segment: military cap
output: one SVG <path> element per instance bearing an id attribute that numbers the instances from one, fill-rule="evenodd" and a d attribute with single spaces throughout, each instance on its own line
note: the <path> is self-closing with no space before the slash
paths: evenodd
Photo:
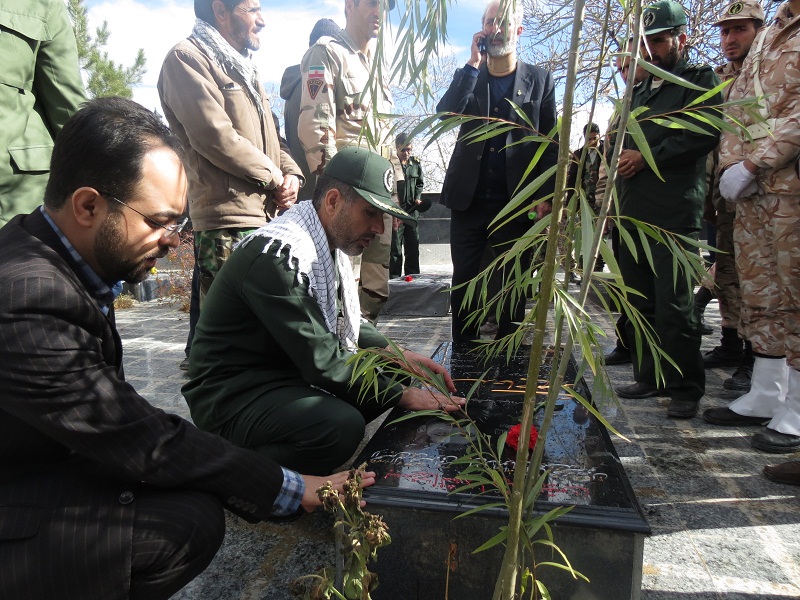
<path id="1" fill-rule="evenodd" d="M 678 3 L 671 0 L 661 0 L 645 7 L 643 14 L 644 34 L 651 35 L 683 26 L 687 25 L 686 15 L 683 7 Z"/>
<path id="2" fill-rule="evenodd" d="M 351 146 L 338 151 L 329 161 L 324 169 L 324 174 L 349 185 L 367 202 L 382 212 L 389 214 L 411 224 L 416 223 L 416 219 L 398 207 L 392 200 L 392 194 L 394 187 L 394 169 L 391 163 L 380 155 L 363 148 Z"/>
<path id="3" fill-rule="evenodd" d="M 727 21 L 743 19 L 752 19 L 761 21 L 765 21 L 765 15 L 761 4 L 756 0 L 738 0 L 726 5 L 718 15 L 718 19 L 713 25 L 717 26 Z"/>

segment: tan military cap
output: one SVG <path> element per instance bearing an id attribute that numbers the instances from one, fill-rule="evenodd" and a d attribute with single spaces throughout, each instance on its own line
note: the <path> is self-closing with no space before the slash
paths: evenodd
<path id="1" fill-rule="evenodd" d="M 725 6 L 718 16 L 718 20 L 713 25 L 720 25 L 727 21 L 743 19 L 753 19 L 763 21 L 765 20 L 765 15 L 759 0 L 738 0 Z"/>

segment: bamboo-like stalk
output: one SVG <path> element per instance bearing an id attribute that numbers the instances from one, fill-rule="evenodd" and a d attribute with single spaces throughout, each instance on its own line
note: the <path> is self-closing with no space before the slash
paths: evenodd
<path id="1" fill-rule="evenodd" d="M 536 401 L 536 386 L 542 361 L 549 305 L 555 283 L 557 243 L 564 200 L 570 153 L 568 141 L 570 136 L 573 102 L 585 0 L 576 0 L 569 55 L 569 64 L 564 97 L 562 122 L 558 137 L 565 142 L 559 144 L 558 163 L 552 207 L 551 223 L 543 268 L 542 281 L 535 313 L 533 342 L 528 366 L 527 385 L 521 418 L 521 432 L 528 432 L 532 426 Z M 539 440 L 527 469 L 519 468 L 515 469 L 512 492 L 509 503 L 509 515 L 508 534 L 505 551 L 493 596 L 493 600 L 514 600 L 520 568 L 520 548 L 526 481 L 529 477 L 537 477 L 543 454 L 544 442 L 553 414 L 558 391 L 552 387 L 549 391 Z M 529 438 L 525 433 L 520 438 L 516 456 L 517 467 L 528 464 Z"/>

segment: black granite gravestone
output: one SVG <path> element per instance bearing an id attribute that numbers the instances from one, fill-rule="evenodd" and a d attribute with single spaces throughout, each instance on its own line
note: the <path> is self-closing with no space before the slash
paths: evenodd
<path id="1" fill-rule="evenodd" d="M 358 457 L 377 473 L 376 484 L 364 492 L 371 511 L 382 515 L 390 527 L 393 543 L 380 551 L 376 568 L 381 583 L 373 598 L 379 600 L 490 599 L 502 555 L 502 546 L 474 555 L 473 551 L 496 534 L 508 519 L 505 507 L 493 507 L 461 519 L 455 517 L 478 505 L 499 502 L 498 494 L 487 489 L 453 492 L 465 483 L 457 477 L 464 466 L 453 463 L 467 451 L 473 426 L 494 440 L 519 422 L 529 356 L 523 352 L 507 365 L 503 359 L 484 364 L 473 355 L 453 350 L 449 343 L 441 346 L 435 357 L 449 366 L 460 393 L 465 394 L 481 378 L 466 410 L 474 423 L 465 430 L 436 417 L 422 417 L 391 423 L 407 412 L 396 408 Z M 553 529 L 555 541 L 576 569 L 588 577 L 591 583 L 573 579 L 567 572 L 549 566 L 536 573 L 547 585 L 554 600 L 634 600 L 640 597 L 643 536 L 651 533 L 604 426 L 584 407 L 564 392 L 559 398 L 554 420 L 545 442 L 544 467 L 550 472 L 535 509 L 540 515 L 558 506 L 572 506 L 571 511 L 558 519 Z M 500 459 L 508 481 L 512 480 L 516 453 L 507 447 Z M 546 395 L 550 365 L 547 359 L 539 371 L 539 394 Z M 578 386 L 583 397 L 589 397 L 582 380 L 575 382 L 576 370 L 572 362 L 565 381 Z M 537 546 L 536 561 L 563 561 L 542 546 Z"/>

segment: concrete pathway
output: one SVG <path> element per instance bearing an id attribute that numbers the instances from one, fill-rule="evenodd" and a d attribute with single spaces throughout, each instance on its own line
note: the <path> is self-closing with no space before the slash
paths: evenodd
<path id="1" fill-rule="evenodd" d="M 629 442 L 615 438 L 615 445 L 654 533 L 645 542 L 642 598 L 646 600 L 760 600 L 800 598 L 800 488 L 770 483 L 760 472 L 765 464 L 800 457 L 768 455 L 750 448 L 749 437 L 757 428 L 724 429 L 707 425 L 699 418 L 678 421 L 666 418 L 665 399 L 613 400 L 596 385 L 593 397 Z M 229 515 L 225 544 L 207 571 L 173 598 L 183 600 L 290 600 L 293 580 L 333 563 L 331 518 L 319 512 L 287 525 L 265 523 L 253 526 Z M 188 328 L 188 315 L 160 302 L 149 302 L 118 312 L 117 318 L 125 349 L 125 367 L 128 379 L 152 404 L 188 418 L 188 410 L 179 392 L 185 376 L 179 369 Z M 427 354 L 449 337 L 449 318 L 391 318 L 380 324 L 383 331 L 401 344 Z M 731 370 L 708 370 L 707 392 L 700 409 L 724 405 L 732 399 L 720 386 Z M 715 303 L 710 304 L 706 314 L 717 335 L 704 338 L 704 351 L 716 344 L 720 326 Z M 631 382 L 630 365 L 606 369 L 613 386 Z M 610 333 L 614 325 L 602 316 L 601 321 Z"/>

